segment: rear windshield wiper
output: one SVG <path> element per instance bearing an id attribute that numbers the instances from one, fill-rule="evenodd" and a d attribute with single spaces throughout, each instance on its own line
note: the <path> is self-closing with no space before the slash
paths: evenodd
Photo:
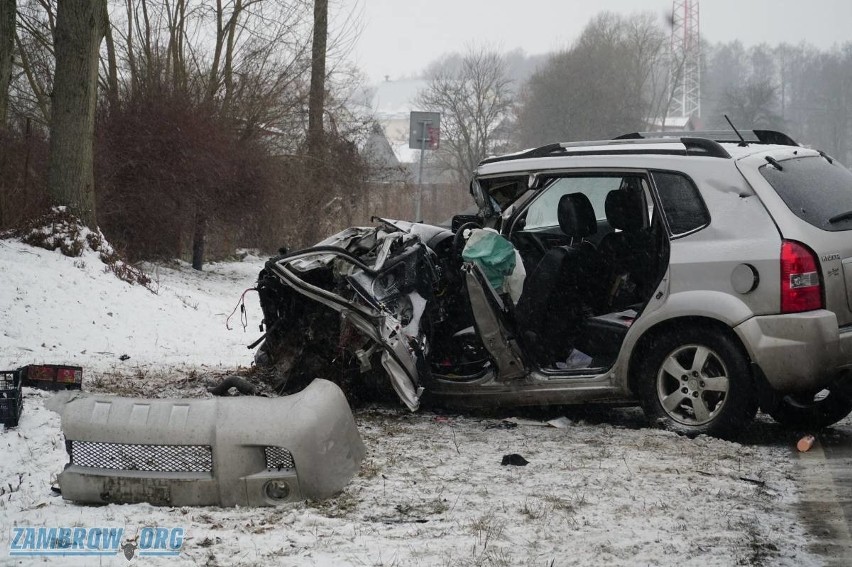
<path id="1" fill-rule="evenodd" d="M 845 212 L 830 218 L 828 222 L 831 224 L 834 224 L 843 220 L 852 219 L 852 210 Z"/>
<path id="2" fill-rule="evenodd" d="M 770 156 L 766 156 L 765 159 L 766 161 L 779 171 L 783 171 L 783 166 L 774 158 Z"/>

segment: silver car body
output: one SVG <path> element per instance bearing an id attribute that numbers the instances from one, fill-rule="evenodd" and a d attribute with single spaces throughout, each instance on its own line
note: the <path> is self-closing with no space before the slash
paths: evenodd
<path id="1" fill-rule="evenodd" d="M 636 144 L 637 155 L 582 155 L 584 149 L 592 154 L 601 147 L 591 144 L 574 148 L 578 155 L 507 161 L 480 166 L 476 177 L 524 174 L 539 175 L 549 172 L 580 172 L 674 170 L 688 175 L 696 184 L 710 212 L 711 222 L 701 229 L 671 239 L 669 267 L 653 297 L 628 332 L 615 365 L 607 373 L 581 380 L 574 374 L 563 385 L 554 374 L 531 373 L 534 396 L 552 404 L 632 396 L 628 378 L 636 344 L 643 335 L 658 325 L 692 317 L 717 321 L 734 330 L 751 357 L 773 387 L 782 392 L 809 391 L 827 384 L 842 372 L 852 369 L 852 239 L 848 232 L 828 233 L 797 219 L 757 169 L 767 165 L 766 155 L 779 161 L 821 154 L 801 147 L 722 145 L 733 157 L 729 160 L 700 156 L 650 155 L 638 152 L 651 149 L 648 144 Z M 816 253 L 831 260 L 821 262 L 822 277 L 826 285 L 827 309 L 797 314 L 780 314 L 780 279 L 779 252 L 783 237 L 808 243 Z M 736 292 L 732 280 L 735 269 L 746 262 L 756 268 L 761 282 L 757 289 L 744 293 Z M 499 387 L 505 394 L 499 402 L 513 403 L 519 393 Z M 504 221 L 517 212 L 513 210 L 504 215 Z"/>
<path id="2" fill-rule="evenodd" d="M 412 411 L 423 393 L 446 405 L 473 407 L 562 404 L 593 402 L 636 403 L 636 373 L 650 340 L 688 328 L 715 327 L 734 337 L 752 369 L 776 394 L 809 394 L 852 377 L 852 238 L 848 229 L 830 230 L 816 227 L 796 215 L 761 172 L 766 167 L 781 169 L 791 160 L 814 159 L 842 167 L 820 152 L 783 142 L 739 144 L 692 138 L 669 138 L 657 140 L 626 140 L 560 144 L 483 161 L 476 171 L 471 190 L 486 221 L 512 242 L 526 215 L 537 202 L 544 202 L 549 186 L 538 186 L 539 178 L 629 176 L 646 180 L 645 192 L 651 220 L 665 237 L 658 250 L 666 258 L 655 284 L 620 340 L 616 354 L 604 365 L 570 369 L 531 364 L 507 325 L 499 299 L 473 264 L 462 266 L 464 286 L 476 329 L 490 360 L 477 375 L 466 376 L 419 373 L 414 350 L 428 351 L 429 345 L 413 324 L 408 326 L 405 340 L 394 340 L 401 324 L 388 309 L 364 310 L 360 301 L 305 285 L 294 261 L 320 257 L 332 262 L 327 250 L 307 250 L 267 264 L 287 285 L 308 298 L 321 301 L 353 319 L 356 326 L 393 356 L 384 365 L 397 392 Z M 802 243 L 814 253 L 822 297 L 821 308 L 789 313 L 782 309 L 781 247 L 790 241 Z M 654 178 L 659 172 L 675 174 L 690 180 L 706 213 L 706 222 L 675 234 Z M 454 232 L 422 224 L 386 221 L 387 241 L 414 237 L 436 256 Z M 519 178 L 528 179 L 513 197 L 498 205 L 483 186 Z M 348 243 L 352 233 L 344 232 L 333 238 L 335 243 Z"/>

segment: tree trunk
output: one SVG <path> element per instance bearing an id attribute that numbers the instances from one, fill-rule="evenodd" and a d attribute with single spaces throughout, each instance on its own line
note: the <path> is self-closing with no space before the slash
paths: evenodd
<path id="1" fill-rule="evenodd" d="M 126 36 L 126 50 L 129 69 L 130 81 L 130 92 L 132 96 L 138 94 L 138 70 L 136 65 L 134 48 L 133 44 L 134 28 L 134 11 L 133 0 L 126 0 L 127 29 Z"/>
<path id="2" fill-rule="evenodd" d="M 228 24 L 229 28 L 227 36 L 227 44 L 225 50 L 225 59 L 223 73 L 223 80 L 225 89 L 222 106 L 222 110 L 226 113 L 230 112 L 234 88 L 233 77 L 233 70 L 234 54 L 238 19 L 242 10 L 242 0 L 235 0 L 232 14 Z"/>
<path id="3" fill-rule="evenodd" d="M 212 63 L 210 67 L 205 101 L 211 105 L 214 99 L 219 86 L 219 66 L 223 47 L 225 39 L 225 31 L 223 26 L 224 16 L 223 8 L 221 0 L 217 0 L 215 12 L 216 16 L 216 37 L 214 45 L 214 53 Z"/>
<path id="4" fill-rule="evenodd" d="M 14 48 L 15 34 L 16 0 L 0 0 L 0 130 L 5 128 L 7 115 L 9 87 L 11 79 Z"/>
<path id="5" fill-rule="evenodd" d="M 111 110 L 114 109 L 118 101 L 118 77 L 116 51 L 112 33 L 112 28 L 105 2 L 104 5 L 104 26 L 105 40 L 107 51 L 107 69 L 108 73 L 107 80 L 107 97 Z"/>
<path id="6" fill-rule="evenodd" d="M 59 0 L 57 4 L 57 22 L 54 42 L 56 59 L 51 117 L 48 182 L 48 187 L 52 202 L 56 205 L 65 205 L 89 227 L 96 227 L 95 195 L 93 173 L 93 142 L 100 42 L 104 34 L 105 0 L 91 0 L 84 2 L 73 0 Z"/>
<path id="7" fill-rule="evenodd" d="M 308 152 L 315 159 L 319 157 L 323 143 L 323 118 L 324 110 L 326 51 L 327 45 L 328 0 L 315 0 L 314 11 L 314 24 L 312 50 L 312 63 L 309 99 Z M 311 164 L 312 169 L 315 164 Z"/>
<path id="8" fill-rule="evenodd" d="M 205 242 L 207 223 L 206 217 L 199 206 L 196 213 L 192 249 L 192 268 L 199 271 L 202 271 L 205 249 Z"/>
<path id="9" fill-rule="evenodd" d="M 302 216 L 298 224 L 300 234 L 306 245 L 314 243 L 321 230 L 315 211 L 325 202 L 325 198 L 331 199 L 334 188 L 325 181 L 325 144 L 323 126 L 325 87 L 325 72 L 327 37 L 328 0 L 314 0 L 314 26 L 313 31 L 311 76 L 308 105 L 308 128 L 306 144 L 307 158 L 305 162 L 305 185 L 303 193 L 308 197 L 307 204 L 313 214 Z"/>

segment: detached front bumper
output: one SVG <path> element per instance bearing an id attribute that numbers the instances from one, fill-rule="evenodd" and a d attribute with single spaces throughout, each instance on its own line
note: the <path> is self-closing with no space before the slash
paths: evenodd
<path id="1" fill-rule="evenodd" d="M 334 383 L 316 379 L 302 392 L 282 398 L 248 397 L 156 400 L 73 394 L 48 403 L 60 413 L 70 461 L 58 478 L 63 499 L 86 503 L 128 503 L 147 502 L 157 505 L 269 506 L 310 498 L 326 498 L 342 490 L 358 470 L 365 451 L 345 396 Z"/>
<path id="2" fill-rule="evenodd" d="M 804 313 L 754 317 L 742 323 L 734 329 L 744 344 L 753 362 L 759 366 L 771 386 L 780 393 L 803 393 L 818 390 L 830 384 L 844 371 L 852 370 L 852 326 L 839 328 L 835 314 L 826 310 L 819 310 Z"/>

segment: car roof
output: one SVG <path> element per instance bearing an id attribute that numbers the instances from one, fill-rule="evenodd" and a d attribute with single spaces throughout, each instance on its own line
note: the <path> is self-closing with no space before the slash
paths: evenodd
<path id="1" fill-rule="evenodd" d="M 683 159 L 715 159 L 736 161 L 758 154 L 785 159 L 799 154 L 804 149 L 784 133 L 766 130 L 743 131 L 669 132 L 635 133 L 624 135 L 612 140 L 558 143 L 486 159 L 482 161 L 477 169 L 477 175 L 484 175 L 547 169 L 571 168 L 581 163 L 588 164 L 590 160 L 576 158 L 592 158 L 597 165 L 605 167 L 613 163 L 613 156 L 621 156 L 616 160 L 621 164 L 630 163 L 632 167 L 643 161 L 641 156 L 647 156 L 648 164 L 658 168 L 663 162 L 676 169 L 676 164 Z"/>

